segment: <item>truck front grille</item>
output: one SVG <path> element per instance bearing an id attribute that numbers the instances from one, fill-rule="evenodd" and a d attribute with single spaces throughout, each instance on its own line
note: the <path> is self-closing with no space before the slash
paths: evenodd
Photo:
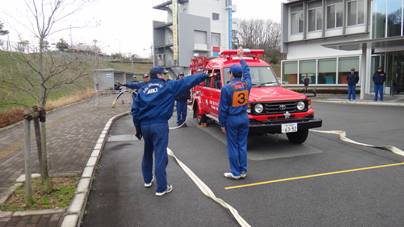
<path id="1" fill-rule="evenodd" d="M 291 113 L 308 111 L 307 110 L 307 104 L 306 102 L 306 107 L 303 111 L 299 111 L 297 108 L 297 105 L 298 101 L 293 101 L 291 102 L 286 102 L 268 103 L 262 103 L 264 110 L 262 114 L 282 114 L 287 112 Z"/>

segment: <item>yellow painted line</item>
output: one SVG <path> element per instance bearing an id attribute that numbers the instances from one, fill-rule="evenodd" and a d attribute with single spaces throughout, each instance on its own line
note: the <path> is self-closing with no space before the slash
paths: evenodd
<path id="1" fill-rule="evenodd" d="M 251 187 L 276 183 L 292 181 L 304 179 L 314 178 L 317 177 L 333 175 L 349 173 L 361 171 L 362 171 L 385 168 L 390 167 L 403 166 L 404 162 L 400 162 L 402 163 L 397 163 L 382 165 L 374 166 L 359 168 L 343 170 L 331 172 L 321 173 L 309 175 L 293 177 L 289 178 L 278 179 L 269 181 L 265 181 L 247 184 L 232 186 L 225 187 L 225 190 L 237 189 Z"/>

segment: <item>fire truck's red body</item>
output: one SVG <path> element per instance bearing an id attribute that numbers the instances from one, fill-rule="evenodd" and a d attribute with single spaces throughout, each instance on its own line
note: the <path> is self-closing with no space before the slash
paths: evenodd
<path id="1" fill-rule="evenodd" d="M 292 143 L 303 143 L 306 139 L 308 135 L 308 129 L 322 126 L 322 120 L 314 118 L 314 111 L 311 106 L 311 100 L 304 95 L 281 87 L 270 65 L 259 58 L 263 53 L 263 50 L 244 50 L 245 59 L 250 68 L 253 86 L 249 96 L 249 107 L 250 133 L 256 134 L 271 133 L 285 133 Z M 223 85 L 229 81 L 229 77 L 228 70 L 231 65 L 239 63 L 239 59 L 237 56 L 237 50 L 223 51 L 219 57 L 210 59 L 203 57 L 194 57 L 190 66 L 192 74 L 204 70 L 213 71 L 215 76 L 206 80 L 194 88 L 192 93 L 194 117 L 201 123 L 205 123 L 211 120 L 218 121 L 218 110 L 220 99 L 220 91 Z"/>

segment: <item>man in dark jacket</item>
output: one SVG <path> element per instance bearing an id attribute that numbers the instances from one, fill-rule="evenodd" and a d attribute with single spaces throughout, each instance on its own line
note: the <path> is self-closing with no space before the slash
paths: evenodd
<path id="1" fill-rule="evenodd" d="M 359 80 L 359 77 L 355 71 L 355 70 L 353 67 L 347 77 L 348 87 L 348 99 L 349 101 L 353 101 L 356 100 L 356 86 Z"/>
<path id="2" fill-rule="evenodd" d="M 144 181 L 144 185 L 147 189 L 151 187 L 154 179 L 153 174 L 153 152 L 155 161 L 154 166 L 157 184 L 156 195 L 162 196 L 172 191 L 173 187 L 167 183 L 166 168 L 168 161 L 167 151 L 169 130 L 168 125 L 168 121 L 172 116 L 175 97 L 203 81 L 208 78 L 208 74 L 199 74 L 186 77 L 181 80 L 174 80 L 166 81 L 164 78 L 164 69 L 160 67 L 153 67 L 150 73 L 151 80 L 138 89 L 138 94 L 135 101 L 134 118 L 136 127 L 141 129 L 144 140 L 144 153 L 142 163 L 142 170 Z"/>
<path id="3" fill-rule="evenodd" d="M 380 98 L 380 101 L 383 101 L 383 95 L 384 91 L 383 90 L 383 86 L 386 79 L 386 76 L 382 68 L 380 67 L 377 72 L 373 75 L 373 79 L 375 90 L 375 92 L 374 101 L 378 101 L 378 98 Z"/>
<path id="4" fill-rule="evenodd" d="M 185 123 L 187 115 L 187 101 L 190 97 L 190 90 L 186 90 L 186 91 L 182 93 L 175 98 L 176 102 L 177 118 L 177 126 L 181 126 L 182 125 L 185 127 L 187 127 L 186 123 Z M 180 80 L 184 78 L 184 74 L 182 73 L 181 72 L 178 76 L 177 80 Z"/>

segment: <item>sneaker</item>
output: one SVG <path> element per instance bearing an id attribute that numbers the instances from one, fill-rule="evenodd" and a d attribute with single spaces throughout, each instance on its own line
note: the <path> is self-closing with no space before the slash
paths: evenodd
<path id="1" fill-rule="evenodd" d="M 144 187 L 147 188 L 148 188 L 152 187 L 154 179 L 154 176 L 151 181 L 152 182 L 146 183 L 144 183 Z"/>
<path id="2" fill-rule="evenodd" d="M 245 179 L 247 177 L 247 173 L 245 172 L 240 174 L 240 178 Z"/>
<path id="3" fill-rule="evenodd" d="M 173 186 L 171 185 L 167 185 L 167 187 L 165 191 L 161 192 L 156 192 L 155 195 L 158 196 L 162 196 L 168 193 L 172 192 L 173 188 Z"/>
<path id="4" fill-rule="evenodd" d="M 224 177 L 227 178 L 237 180 L 241 179 L 240 178 L 240 176 L 235 176 L 230 172 L 226 172 L 225 174 L 224 172 Z"/>

